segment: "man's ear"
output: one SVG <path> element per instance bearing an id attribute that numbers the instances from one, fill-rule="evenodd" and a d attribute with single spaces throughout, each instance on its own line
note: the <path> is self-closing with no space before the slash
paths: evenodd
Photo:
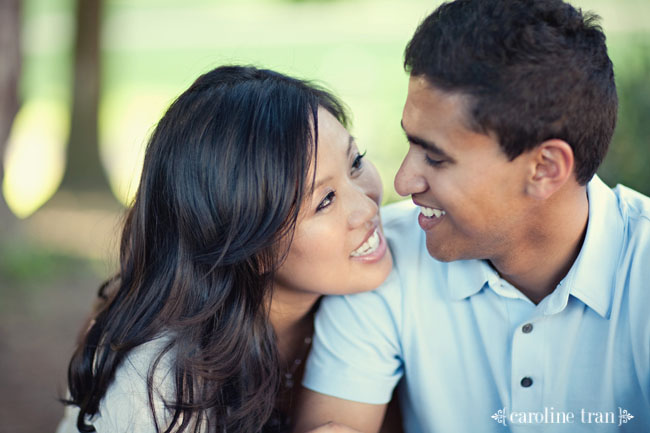
<path id="1" fill-rule="evenodd" d="M 527 185 L 526 190 L 529 195 L 541 199 L 546 199 L 552 195 L 570 180 L 574 178 L 574 154 L 570 145 L 563 140 L 555 139 L 551 139 L 541 143 L 541 144 L 531 151 L 530 159 L 531 165 L 530 175 L 527 181 Z"/>

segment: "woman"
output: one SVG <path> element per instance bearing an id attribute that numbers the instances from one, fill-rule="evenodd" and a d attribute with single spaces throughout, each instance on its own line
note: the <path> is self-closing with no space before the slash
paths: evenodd
<path id="1" fill-rule="evenodd" d="M 312 315 L 320 295 L 359 292 L 377 287 L 389 274 L 393 262 L 381 232 L 378 209 L 382 188 L 375 168 L 365 161 L 345 128 L 346 118 L 340 103 L 331 95 L 308 84 L 268 70 L 233 66 L 220 67 L 202 76 L 172 104 L 158 124 L 147 147 L 139 190 L 126 218 L 121 241 L 119 274 L 100 293 L 104 303 L 74 354 L 69 367 L 70 404 L 79 408 L 76 424 L 80 431 L 135 432 L 240 432 L 283 431 L 288 423 L 291 401 L 312 334 Z"/>

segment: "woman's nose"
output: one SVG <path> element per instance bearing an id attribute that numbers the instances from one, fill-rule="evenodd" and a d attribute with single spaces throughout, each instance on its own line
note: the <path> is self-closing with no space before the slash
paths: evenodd
<path id="1" fill-rule="evenodd" d="M 357 193 L 355 196 L 351 198 L 351 210 L 348 217 L 348 223 L 350 228 L 352 229 L 360 227 L 366 224 L 369 226 L 372 221 L 378 213 L 379 205 L 374 198 L 369 195 L 362 189 L 356 189 Z"/>

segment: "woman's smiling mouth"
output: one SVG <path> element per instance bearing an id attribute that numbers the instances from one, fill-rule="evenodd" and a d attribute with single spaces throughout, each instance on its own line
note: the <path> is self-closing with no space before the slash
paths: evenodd
<path id="1" fill-rule="evenodd" d="M 387 248 L 385 239 L 379 227 L 375 227 L 371 233 L 363 243 L 356 249 L 350 253 L 350 258 L 357 260 L 361 260 L 365 262 L 372 262 L 380 260 L 386 252 Z"/>

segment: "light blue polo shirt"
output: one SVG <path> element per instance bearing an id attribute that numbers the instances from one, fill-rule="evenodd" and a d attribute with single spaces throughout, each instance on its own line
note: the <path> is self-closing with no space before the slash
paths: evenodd
<path id="1" fill-rule="evenodd" d="M 408 200 L 382 209 L 384 226 L 396 264 L 387 281 L 377 291 L 324 299 L 316 319 L 316 334 L 303 381 L 306 388 L 344 399 L 377 404 L 386 403 L 398 383 L 405 428 L 408 433 L 462 432 L 650 432 L 650 199 L 621 185 L 612 190 L 596 177 L 588 184 L 589 218 L 585 240 L 576 262 L 554 291 L 536 306 L 497 274 L 485 261 L 474 260 L 440 263 L 427 254 L 424 233 L 417 224 L 418 209 Z"/>

